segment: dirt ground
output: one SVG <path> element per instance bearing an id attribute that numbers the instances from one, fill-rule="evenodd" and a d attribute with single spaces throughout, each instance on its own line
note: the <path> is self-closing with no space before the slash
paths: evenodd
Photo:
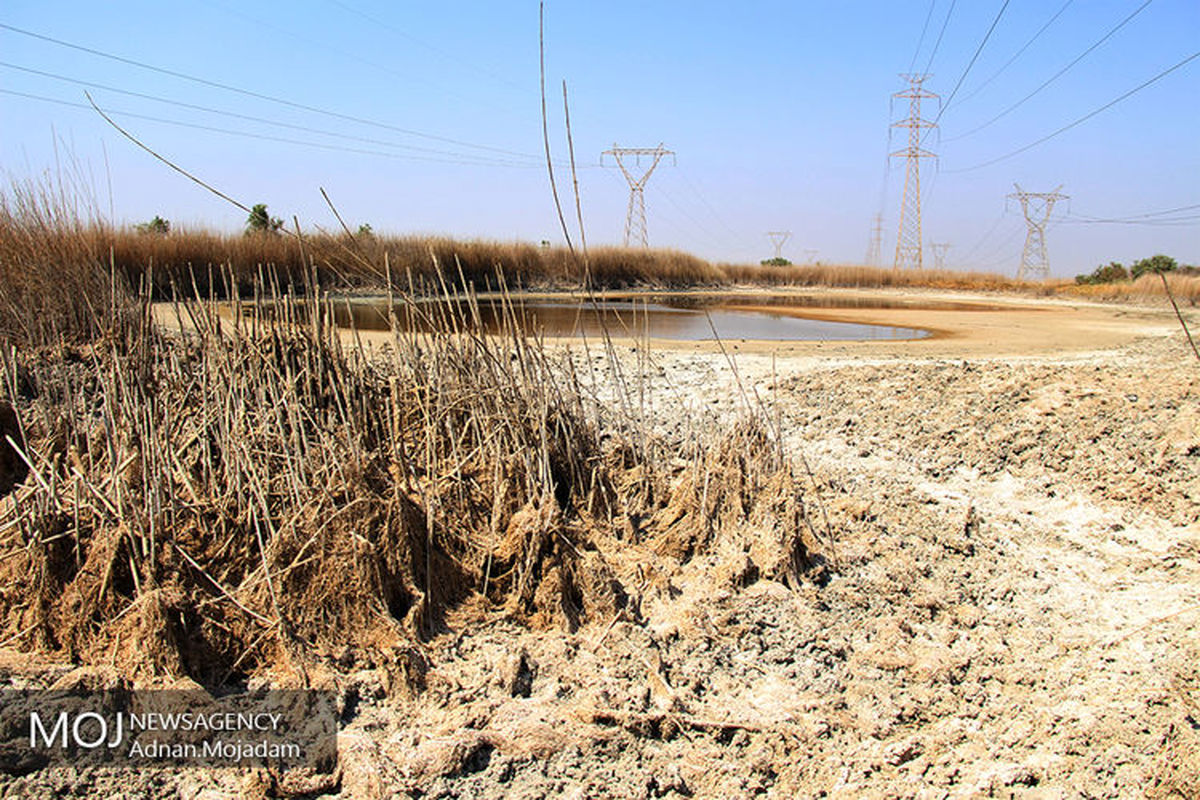
<path id="1" fill-rule="evenodd" d="M 754 553 L 731 543 L 668 573 L 652 553 L 632 545 L 617 571 L 633 610 L 574 632 L 532 630 L 468 604 L 428 650 L 423 692 L 392 692 L 381 672 L 361 669 L 339 680 L 348 711 L 339 741 L 342 773 L 330 796 L 463 798 L 842 797 L 1200 797 L 1200 368 L 1169 310 L 1009 298 L 1003 310 L 839 309 L 823 316 L 938 329 L 938 337 L 908 342 L 690 345 L 618 342 L 622 359 L 644 368 L 647 418 L 666 437 L 691 424 L 725 424 L 757 397 L 775 416 L 790 456 L 811 472 L 802 502 L 835 542 L 798 590 L 759 577 Z M 84 796 L 100 792 L 197 798 L 269 795 L 267 777 L 195 772 L 137 776 L 55 770 L 5 781 L 0 796 Z M 604 357 L 572 348 L 582 376 L 607 369 Z M 944 298 L 996 306 L 997 300 L 956 296 Z M 0 659 L 11 680 L 21 670 Z"/>

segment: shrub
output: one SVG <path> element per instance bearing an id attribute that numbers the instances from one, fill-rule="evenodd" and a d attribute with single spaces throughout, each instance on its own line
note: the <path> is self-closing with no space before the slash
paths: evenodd
<path id="1" fill-rule="evenodd" d="M 1144 274 L 1168 272 L 1176 270 L 1178 266 L 1176 261 L 1171 257 L 1161 254 L 1157 254 L 1148 258 L 1139 260 L 1133 264 L 1131 270 L 1132 276 L 1135 280 Z"/>
<path id="2" fill-rule="evenodd" d="M 1113 283 L 1128 280 L 1130 276 L 1125 267 L 1120 263 L 1115 261 L 1098 267 L 1091 273 L 1078 275 L 1075 279 L 1076 284 L 1083 285 L 1092 285 Z"/>
<path id="3" fill-rule="evenodd" d="M 764 266 L 790 266 L 793 264 L 788 259 L 781 257 L 773 257 L 773 258 L 761 260 L 760 264 Z"/>
<path id="4" fill-rule="evenodd" d="M 138 233 L 150 235 L 168 235 L 171 229 L 171 225 L 169 221 L 156 215 L 153 219 L 147 222 L 138 224 L 135 227 Z"/>

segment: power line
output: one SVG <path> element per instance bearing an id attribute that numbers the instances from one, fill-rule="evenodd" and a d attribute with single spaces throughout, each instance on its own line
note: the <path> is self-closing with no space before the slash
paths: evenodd
<path id="1" fill-rule="evenodd" d="M 461 54 L 445 51 L 425 41 L 398 27 L 338 0 L 326 0 L 329 4 L 360 17 L 377 26 L 391 31 L 457 65 L 464 66 L 478 73 L 515 89 L 523 88 L 490 70 L 463 61 Z"/>
<path id="2" fill-rule="evenodd" d="M 982 90 L 1003 73 L 1031 46 L 1036 42 L 1049 27 L 1073 4 L 1074 0 L 1067 0 L 1052 17 L 994 73 L 980 84 L 976 89 L 961 100 L 960 104 L 968 101 L 979 94 Z"/>
<path id="3" fill-rule="evenodd" d="M 915 48 L 907 73 L 913 73 L 916 60 L 922 47 L 933 11 L 936 4 L 936 0 L 930 0 L 929 6 L 916 49 Z"/>
<path id="4" fill-rule="evenodd" d="M 172 77 L 301 110 L 347 121 L 393 131 L 416 137 L 533 160 L 539 158 L 534 155 L 422 132 L 352 115 L 340 113 L 195 76 L 54 38 L 0 22 L 1 29 L 92 55 Z"/>
<path id="5" fill-rule="evenodd" d="M 16 70 L 84 87 L 100 89 L 123 95 L 226 117 L 248 121 L 309 133 L 313 133 L 340 139 L 441 155 L 482 160 L 487 157 L 394 142 L 277 121 L 266 118 L 199 105 L 79 79 L 0 61 L 0 67 Z M 513 162 L 496 160 L 498 164 L 508 165 Z"/>
<path id="6" fill-rule="evenodd" d="M 395 77 L 410 81 L 414 81 L 414 76 L 406 74 L 364 57 L 358 53 L 348 51 L 331 46 L 327 41 L 317 41 L 231 7 L 216 0 L 205 0 L 206 4 L 218 10 L 272 31 L 294 39 L 307 45 L 336 55 L 342 59 L 350 59 Z M 462 94 L 441 86 L 437 86 L 429 80 L 417 79 L 417 82 L 423 83 L 441 93 L 469 102 L 480 102 L 479 98 L 469 98 Z M 490 102 L 490 97 L 486 97 L 482 100 L 492 107 L 497 109 L 502 106 Z"/>
<path id="7" fill-rule="evenodd" d="M 1154 1 L 1146 0 L 1143 4 L 1110 30 L 1099 40 L 1090 46 L 1078 56 L 1031 92 L 1021 99 L 981 125 L 957 136 L 944 140 L 948 142 L 955 141 L 969 136 L 990 126 L 1038 94 L 1077 64 L 1120 30 Z"/>
<path id="8" fill-rule="evenodd" d="M 950 7 L 947 13 L 932 51 L 931 52 L 924 72 L 929 73 L 931 66 L 942 41 L 943 37 L 956 4 L 956 0 L 952 0 Z"/>
<path id="9" fill-rule="evenodd" d="M 233 136 L 302 146 L 325 150 L 398 159 L 469 166 L 501 166 L 527 169 L 537 166 L 524 163 L 480 160 L 468 160 L 471 156 L 460 159 L 441 158 L 433 156 L 410 155 L 301 140 L 222 128 L 115 109 L 104 109 L 109 113 L 131 118 Z M 28 93 L 0 88 L 0 93 L 89 111 L 93 108 L 86 104 Z"/>
<path id="10" fill-rule="evenodd" d="M 1077 126 L 1126 99 L 1136 93 L 1160 80 L 1200 56 L 1200 50 L 1191 55 L 1106 104 L 1047 135 L 1018 149 L 997 158 L 966 168 L 947 170 L 948 173 L 960 173 L 982 168 L 1001 162 L 1029 150 Z"/>
<path id="11" fill-rule="evenodd" d="M 1005 216 L 1003 210 L 993 223 L 980 239 L 970 248 L 962 258 L 964 260 L 970 260 L 983 244 L 998 228 Z"/>
<path id="12" fill-rule="evenodd" d="M 707 210 L 714 220 L 718 222 L 739 246 L 747 246 L 749 243 L 745 236 L 734 229 L 715 208 L 695 183 L 689 178 L 686 170 L 680 169 L 675 172 L 684 182 L 696 197 Z"/>
<path id="13" fill-rule="evenodd" d="M 950 105 L 966 77 L 972 68 L 1005 12 L 1011 0 L 1005 0 L 992 23 L 963 72 L 959 78 L 946 102 L 942 105 L 934 121 L 935 127 Z"/>
<path id="14" fill-rule="evenodd" d="M 1164 227 L 1177 226 L 1189 226 L 1200 220 L 1200 214 L 1193 214 L 1150 219 L 1107 219 L 1080 217 L 1071 217 L 1061 221 L 1065 224 L 1114 224 L 1160 226 Z"/>
<path id="15" fill-rule="evenodd" d="M 1193 204 L 1169 209 L 1115 218 L 1101 218 L 1085 215 L 1073 215 L 1079 218 L 1094 221 L 1105 221 L 1103 222 L 1134 220 L 1166 216 L 1181 213 L 1179 212 L 1190 211 L 1200 209 L 1200 204 Z"/>

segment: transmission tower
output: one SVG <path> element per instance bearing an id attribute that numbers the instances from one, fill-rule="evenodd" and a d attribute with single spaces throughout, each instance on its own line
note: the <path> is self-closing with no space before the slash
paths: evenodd
<path id="1" fill-rule="evenodd" d="M 906 160 L 906 172 L 894 264 L 894 268 L 922 268 L 922 249 L 920 175 L 920 159 L 935 157 L 935 154 L 921 147 L 921 130 L 934 128 L 936 124 L 920 118 L 921 101 L 925 99 L 939 99 L 939 95 L 925 90 L 921 84 L 931 76 L 927 74 L 905 74 L 901 76 L 910 84 L 909 89 L 896 93 L 893 98 L 909 99 L 909 115 L 907 119 L 893 124 L 893 128 L 909 128 L 908 146 L 901 150 L 891 153 L 892 157 L 903 156 Z"/>
<path id="2" fill-rule="evenodd" d="M 805 248 L 803 252 L 805 256 L 805 264 L 810 265 L 814 264 L 816 255 L 820 252 L 815 248 Z"/>
<path id="3" fill-rule="evenodd" d="M 670 155 L 674 164 L 675 152 L 664 148 L 662 144 L 654 148 L 640 148 L 620 147 L 614 143 L 614 147 L 601 153 L 601 162 L 604 155 L 611 155 L 629 184 L 630 194 L 624 233 L 624 247 L 630 247 L 636 244 L 643 248 L 648 248 L 647 230 L 643 189 L 650 176 L 664 157 Z M 641 172 L 640 178 L 630 171 L 627 159 L 633 159 L 633 163 L 640 167 L 642 157 L 648 157 L 652 159 L 648 168 Z"/>
<path id="4" fill-rule="evenodd" d="M 868 266 L 873 266 L 877 267 L 880 265 L 883 227 L 883 219 L 882 214 L 877 213 L 874 218 L 874 224 L 872 228 L 872 234 L 870 239 L 865 262 Z"/>
<path id="5" fill-rule="evenodd" d="M 1037 279 L 1047 279 L 1049 275 L 1049 264 L 1045 240 L 1045 227 L 1052 214 L 1054 206 L 1058 201 L 1068 199 L 1068 196 L 1060 193 L 1061 185 L 1051 192 L 1045 193 L 1024 192 L 1018 184 L 1014 183 L 1016 192 L 1007 197 L 1019 199 L 1027 227 L 1027 234 L 1023 250 L 1021 263 L 1017 276 L 1018 280 Z"/>
<path id="6" fill-rule="evenodd" d="M 778 260 L 782 258 L 782 248 L 787 241 L 792 235 L 792 231 L 769 231 L 765 233 L 771 240 L 775 249 L 775 254 L 774 258 Z"/>
<path id="7" fill-rule="evenodd" d="M 942 242 L 938 243 L 932 242 L 928 244 L 934 258 L 935 268 L 943 271 L 946 267 L 946 254 L 952 245 L 949 243 Z"/>

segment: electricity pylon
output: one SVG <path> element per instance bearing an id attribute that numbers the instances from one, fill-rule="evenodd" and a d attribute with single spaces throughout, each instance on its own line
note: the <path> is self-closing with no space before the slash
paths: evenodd
<path id="1" fill-rule="evenodd" d="M 803 251 L 805 255 L 805 264 L 810 265 L 815 264 L 815 258 L 819 251 L 817 248 L 805 248 Z"/>
<path id="2" fill-rule="evenodd" d="M 872 266 L 876 267 L 880 266 L 882 241 L 883 221 L 882 214 L 877 213 L 874 218 L 874 224 L 872 228 L 872 234 L 870 239 L 865 262 L 868 266 Z"/>
<path id="3" fill-rule="evenodd" d="M 1060 192 L 1061 185 L 1051 192 L 1045 193 L 1024 192 L 1018 184 L 1014 183 L 1016 192 L 1007 196 L 1019 200 L 1027 226 L 1027 234 L 1022 254 L 1021 264 L 1017 276 L 1017 280 L 1038 279 L 1047 279 L 1049 275 L 1049 264 L 1045 239 L 1045 227 L 1051 216 L 1056 202 L 1070 198 Z"/>
<path id="4" fill-rule="evenodd" d="M 789 231 L 769 231 L 765 234 L 771 239 L 775 249 L 774 259 L 778 260 L 782 258 L 782 247 L 793 234 Z"/>
<path id="5" fill-rule="evenodd" d="M 942 270 L 946 269 L 946 253 L 951 247 L 951 243 L 939 242 L 941 243 L 930 242 L 929 247 L 934 257 L 935 269 Z"/>
<path id="6" fill-rule="evenodd" d="M 643 189 L 650 176 L 664 157 L 670 155 L 674 163 L 675 152 L 664 148 L 662 144 L 654 148 L 642 148 L 620 147 L 614 143 L 614 147 L 601 153 L 601 162 L 604 155 L 611 155 L 630 186 L 630 195 L 624 234 L 624 247 L 631 247 L 635 243 L 644 248 L 648 248 L 648 242 Z M 625 158 L 633 157 L 637 166 L 642 165 L 640 160 L 642 156 L 653 157 L 650 165 L 639 177 L 634 175 L 627 166 Z"/>
<path id="7" fill-rule="evenodd" d="M 935 157 L 935 154 L 921 147 L 921 129 L 931 129 L 936 125 L 921 118 L 920 109 L 922 99 L 939 99 L 939 95 L 923 89 L 922 83 L 929 78 L 929 74 L 903 74 L 903 78 L 910 84 L 910 88 L 892 96 L 909 100 L 909 115 L 907 119 L 893 124 L 893 128 L 909 128 L 909 142 L 907 148 L 891 153 L 891 157 L 904 156 L 906 160 L 906 174 L 894 263 L 894 268 L 922 268 L 922 250 L 920 176 L 920 159 Z"/>

